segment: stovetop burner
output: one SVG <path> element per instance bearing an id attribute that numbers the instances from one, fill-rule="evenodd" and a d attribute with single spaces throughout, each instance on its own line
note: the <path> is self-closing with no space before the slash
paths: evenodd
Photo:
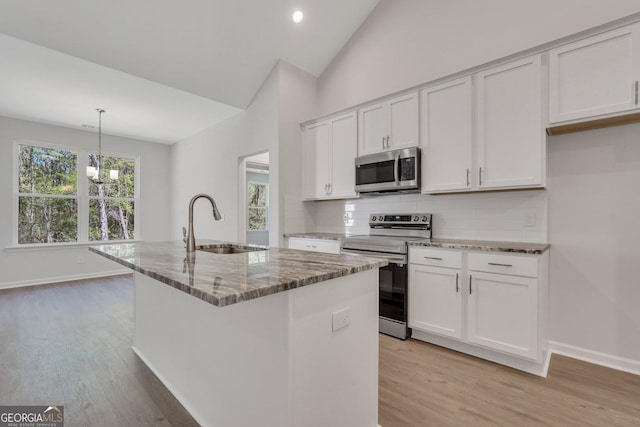
<path id="1" fill-rule="evenodd" d="M 431 226 L 432 214 L 372 214 L 369 219 L 370 231 L 369 235 L 355 235 L 347 237 L 343 245 L 344 249 L 352 249 L 393 253 L 407 253 L 407 242 L 411 241 L 422 240 L 431 238 Z"/>

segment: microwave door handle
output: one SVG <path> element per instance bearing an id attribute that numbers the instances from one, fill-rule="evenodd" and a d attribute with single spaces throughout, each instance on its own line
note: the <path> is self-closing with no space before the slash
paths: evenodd
<path id="1" fill-rule="evenodd" d="M 396 185 L 399 185 L 399 175 L 398 170 L 400 158 L 400 155 L 399 155 L 395 158 L 394 165 L 394 177 Z"/>

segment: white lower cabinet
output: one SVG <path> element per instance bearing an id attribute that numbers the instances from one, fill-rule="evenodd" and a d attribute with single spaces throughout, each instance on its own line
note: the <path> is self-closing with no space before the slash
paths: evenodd
<path id="1" fill-rule="evenodd" d="M 537 313 L 538 309 L 537 288 L 537 279 L 515 276 L 469 271 L 469 292 L 468 303 L 467 338 L 469 342 L 530 359 L 537 360 L 538 352 Z"/>
<path id="2" fill-rule="evenodd" d="M 456 269 L 416 265 L 411 264 L 409 272 L 410 276 L 409 321 L 409 327 L 415 328 L 453 338 L 462 338 L 462 294 L 460 288 L 460 282 L 462 274 L 461 270 Z"/>
<path id="3" fill-rule="evenodd" d="M 415 338 L 441 345 L 528 371 L 528 365 L 511 364 L 509 358 L 515 357 L 528 363 L 539 364 L 544 362 L 546 315 L 548 309 L 546 304 L 548 280 L 548 251 L 541 255 L 514 255 L 497 252 L 476 252 L 460 250 L 411 247 L 409 253 L 409 326 L 413 329 Z M 532 373 L 541 374 L 533 369 Z"/>
<path id="4" fill-rule="evenodd" d="M 341 250 L 341 242 L 337 240 L 296 237 L 288 237 L 288 248 L 316 252 L 321 252 L 335 254 L 340 254 Z"/>

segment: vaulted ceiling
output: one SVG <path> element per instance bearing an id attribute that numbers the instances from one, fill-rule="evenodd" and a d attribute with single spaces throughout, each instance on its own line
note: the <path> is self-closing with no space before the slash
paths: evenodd
<path id="1" fill-rule="evenodd" d="M 114 0 L 99 2 L 94 0 L 18 1 L 0 0 L 0 115 L 79 128 L 97 122 L 97 106 L 107 110 L 103 118 L 103 132 L 168 143 L 183 139 L 245 108 L 279 59 L 284 60 L 315 76 L 319 76 L 380 0 Z M 290 18 L 296 9 L 304 12 L 304 21 L 297 25 Z"/>

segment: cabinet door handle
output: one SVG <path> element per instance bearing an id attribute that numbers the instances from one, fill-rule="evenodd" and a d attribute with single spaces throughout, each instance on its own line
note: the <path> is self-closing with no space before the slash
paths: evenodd
<path id="1" fill-rule="evenodd" d="M 332 185 L 330 182 L 328 185 L 327 183 L 328 190 L 328 194 L 331 194 L 332 192 Z"/>
<path id="2" fill-rule="evenodd" d="M 467 188 L 470 184 L 470 170 L 468 167 L 466 170 L 466 182 Z"/>
<path id="3" fill-rule="evenodd" d="M 480 167 L 479 170 L 479 186 L 482 186 L 482 167 Z"/>
<path id="4" fill-rule="evenodd" d="M 429 259 L 442 261 L 444 259 L 442 258 L 436 257 L 432 257 L 424 256 L 425 259 Z"/>
<path id="5" fill-rule="evenodd" d="M 384 135 L 382 138 L 382 147 L 384 150 L 385 146 L 385 141 L 386 137 Z"/>
<path id="6" fill-rule="evenodd" d="M 497 266 L 507 267 L 511 267 L 514 265 L 509 264 L 497 263 L 493 263 L 489 262 L 488 265 Z"/>
<path id="7" fill-rule="evenodd" d="M 472 275 L 469 275 L 469 293 L 471 296 L 472 292 Z"/>
<path id="8" fill-rule="evenodd" d="M 639 83 L 637 80 L 635 83 L 635 104 L 638 105 L 638 89 Z"/>
<path id="9" fill-rule="evenodd" d="M 459 273 L 456 273 L 456 293 L 460 292 L 459 291 Z"/>

